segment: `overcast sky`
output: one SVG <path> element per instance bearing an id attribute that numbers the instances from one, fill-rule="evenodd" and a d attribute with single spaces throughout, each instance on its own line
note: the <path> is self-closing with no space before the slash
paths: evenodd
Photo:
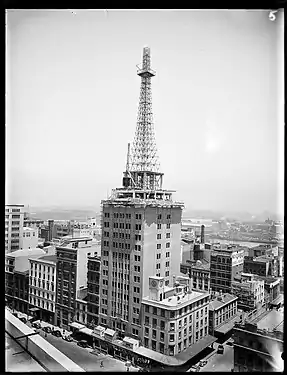
<path id="1" fill-rule="evenodd" d="M 188 210 L 199 209 L 258 212 L 283 210 L 283 153 L 283 32 L 282 13 L 272 22 L 267 11 L 77 11 L 32 11 L 8 10 L 7 15 L 6 110 L 6 189 L 8 202 L 36 206 L 60 205 L 67 206 L 97 206 L 112 188 L 120 187 L 126 162 L 127 144 L 133 140 L 136 125 L 140 80 L 136 73 L 136 64 L 141 63 L 143 46 L 151 47 L 152 68 L 158 73 L 152 80 L 153 108 L 156 140 L 164 181 L 164 188 L 177 190 L 175 198 L 184 201 Z"/>

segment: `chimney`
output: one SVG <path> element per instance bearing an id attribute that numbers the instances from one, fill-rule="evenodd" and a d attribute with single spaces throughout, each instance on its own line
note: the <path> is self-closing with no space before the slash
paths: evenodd
<path id="1" fill-rule="evenodd" d="M 201 225 L 201 243 L 204 244 L 205 240 L 204 230 L 205 226 L 203 225 Z"/>

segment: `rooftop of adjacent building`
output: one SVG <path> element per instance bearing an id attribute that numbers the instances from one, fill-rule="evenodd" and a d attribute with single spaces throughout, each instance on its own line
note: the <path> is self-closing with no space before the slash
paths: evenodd
<path id="1" fill-rule="evenodd" d="M 249 324 L 256 325 L 257 329 L 261 330 L 265 330 L 268 333 L 275 331 L 277 331 L 283 333 L 284 327 L 284 313 L 273 309 L 274 310 L 266 310 L 252 318 L 248 320 L 247 324 Z"/>
<path id="2" fill-rule="evenodd" d="M 38 260 L 51 263 L 55 263 L 56 265 L 57 257 L 54 253 L 54 255 L 45 255 L 38 258 Z"/>
<path id="3" fill-rule="evenodd" d="M 31 257 L 35 256 L 44 255 L 46 254 L 44 250 L 41 249 L 36 247 L 36 248 L 23 249 L 17 250 L 13 252 L 6 254 L 7 257 L 12 257 L 16 258 L 21 257 Z"/>
<path id="4" fill-rule="evenodd" d="M 224 306 L 238 299 L 238 297 L 228 293 L 224 293 L 217 296 L 214 296 L 214 299 L 209 302 L 209 310 L 213 310 L 212 311 L 219 309 Z"/>
<path id="5" fill-rule="evenodd" d="M 154 305 L 160 307 L 175 307 L 182 308 L 182 307 L 198 300 L 199 300 L 205 296 L 209 296 L 209 293 L 207 292 L 190 291 L 188 292 L 173 295 L 163 299 L 163 300 L 159 301 L 150 299 L 149 297 L 144 297 L 141 302 L 146 302 L 149 304 Z M 170 289 L 165 289 L 165 292 L 171 291 L 174 288 L 168 288 Z"/>

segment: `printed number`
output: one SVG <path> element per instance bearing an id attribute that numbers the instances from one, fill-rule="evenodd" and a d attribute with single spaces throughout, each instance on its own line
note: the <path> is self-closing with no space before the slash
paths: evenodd
<path id="1" fill-rule="evenodd" d="M 276 15 L 277 11 L 271 11 L 269 14 L 269 18 L 272 22 L 273 21 L 276 19 L 275 13 Z"/>

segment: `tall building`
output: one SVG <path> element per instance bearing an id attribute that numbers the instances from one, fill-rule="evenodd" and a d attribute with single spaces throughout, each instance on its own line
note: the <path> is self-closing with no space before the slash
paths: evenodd
<path id="1" fill-rule="evenodd" d="M 231 284 L 234 279 L 240 279 L 243 269 L 244 253 L 244 249 L 238 248 L 233 246 L 229 246 L 225 249 L 215 249 L 211 252 L 210 261 L 211 282 L 210 285 L 212 292 L 216 292 L 231 293 Z"/>
<path id="2" fill-rule="evenodd" d="M 180 264 L 181 229 L 182 203 L 173 201 L 172 196 L 173 191 L 162 189 L 163 175 L 160 171 L 153 126 L 151 92 L 151 79 L 155 74 L 150 65 L 150 49 L 146 46 L 143 51 L 143 62 L 137 73 L 141 78 L 141 83 L 139 107 L 135 137 L 132 147 L 128 146 L 128 153 L 126 167 L 123 179 L 123 187 L 113 189 L 110 198 L 102 201 L 102 238 L 101 265 L 102 269 L 100 285 L 100 324 L 138 337 L 141 330 L 141 299 L 149 294 L 149 276 L 163 277 L 165 286 L 172 284 L 172 276 L 179 272 Z"/>
<path id="3" fill-rule="evenodd" d="M 284 368 L 284 363 L 282 358 L 284 339 L 284 314 L 274 310 L 269 311 L 265 311 L 254 318 L 244 322 L 235 324 L 234 331 L 234 372 L 283 372 Z"/>
<path id="4" fill-rule="evenodd" d="M 29 298 L 29 302 L 33 312 L 42 320 L 46 321 L 52 324 L 56 324 L 56 316 L 55 312 L 56 304 L 56 255 L 48 255 L 46 254 L 36 259 L 30 259 L 30 269 Z"/>
<path id="5" fill-rule="evenodd" d="M 23 230 L 24 214 L 24 205 L 5 205 L 5 254 L 15 251 L 20 249 L 20 240 L 22 237 Z"/>
<path id="6" fill-rule="evenodd" d="M 87 270 L 88 256 L 98 254 L 99 250 L 99 246 L 92 246 L 92 239 L 90 238 L 80 237 L 82 238 L 75 238 L 67 239 L 58 246 L 56 246 L 57 265 L 56 272 L 57 283 L 56 302 L 56 307 L 57 325 L 66 329 L 76 320 L 77 301 L 78 293 L 81 289 L 87 287 Z"/>
<path id="7" fill-rule="evenodd" d="M 93 328 L 99 324 L 99 315 L 100 293 L 100 286 L 101 264 L 101 258 L 98 256 L 88 256 L 88 264 L 87 287 L 87 325 Z"/>
<path id="8" fill-rule="evenodd" d="M 155 276 L 150 278 L 149 295 L 142 300 L 142 320 L 141 318 L 142 329 L 143 345 L 147 348 L 169 356 L 174 356 L 180 353 L 200 340 L 208 336 L 208 306 L 209 296 L 208 292 L 203 292 L 191 291 L 188 278 L 181 278 L 186 279 L 175 283 L 173 287 L 166 286 L 164 282 L 165 278 Z"/>

